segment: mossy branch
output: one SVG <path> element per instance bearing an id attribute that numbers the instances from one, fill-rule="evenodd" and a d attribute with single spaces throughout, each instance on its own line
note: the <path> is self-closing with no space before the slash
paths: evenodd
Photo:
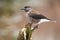
<path id="1" fill-rule="evenodd" d="M 17 40 L 31 40 L 32 32 L 38 27 L 36 26 L 33 29 L 31 29 L 31 24 L 28 23 L 27 25 L 25 25 L 25 27 L 23 28 L 24 30 L 22 31 L 23 30 L 19 31 L 19 33 L 17 38 Z M 24 31 L 26 32 L 26 39 L 24 38 L 24 35 L 25 35 L 24 33 Z M 24 28 L 26 28 L 24 29 Z M 25 29 L 27 29 L 25 30 Z"/>

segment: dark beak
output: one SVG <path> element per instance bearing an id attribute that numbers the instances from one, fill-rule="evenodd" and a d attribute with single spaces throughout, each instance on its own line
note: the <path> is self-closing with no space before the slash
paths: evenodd
<path id="1" fill-rule="evenodd" d="M 19 9 L 22 10 L 26 10 L 24 9 Z"/>

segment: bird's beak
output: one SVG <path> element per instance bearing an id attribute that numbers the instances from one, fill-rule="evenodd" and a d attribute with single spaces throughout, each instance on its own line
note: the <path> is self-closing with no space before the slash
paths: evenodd
<path id="1" fill-rule="evenodd" d="M 19 9 L 21 10 L 25 10 L 24 7 L 23 9 Z"/>

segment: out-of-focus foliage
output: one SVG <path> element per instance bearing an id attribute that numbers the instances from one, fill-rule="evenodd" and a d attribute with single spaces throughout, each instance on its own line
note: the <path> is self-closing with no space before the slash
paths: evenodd
<path id="1" fill-rule="evenodd" d="M 14 0 L 0 0 L 0 16 L 4 16 L 2 15 L 7 16 L 9 16 L 7 15 L 13 14 L 14 10 L 12 9 L 12 5 L 14 2 Z"/>
<path id="2" fill-rule="evenodd" d="M 4 16 L 2 15 L 9 17 L 7 16 L 12 16 L 16 10 L 17 9 L 21 7 L 21 6 L 25 4 L 25 2 L 30 1 L 28 0 L 0 0 L 0 16 Z"/>

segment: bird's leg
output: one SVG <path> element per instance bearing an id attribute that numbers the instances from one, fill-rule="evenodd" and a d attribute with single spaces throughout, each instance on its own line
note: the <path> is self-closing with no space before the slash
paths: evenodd
<path id="1" fill-rule="evenodd" d="M 31 26 L 32 26 L 32 23 L 27 23 Z"/>
<path id="2" fill-rule="evenodd" d="M 36 28 L 34 29 L 38 28 L 38 26 L 37 24 L 34 28 Z"/>
<path id="3" fill-rule="evenodd" d="M 38 22 L 36 25 L 35 23 L 35 28 L 38 28 L 39 26 Z"/>
<path id="4" fill-rule="evenodd" d="M 35 25 L 32 29 L 31 28 L 32 32 L 39 27 L 38 26 L 37 24 L 36 27 Z"/>
<path id="5" fill-rule="evenodd" d="M 36 25 L 35 25 L 34 29 L 37 29 L 39 24 L 38 24 Z"/>

